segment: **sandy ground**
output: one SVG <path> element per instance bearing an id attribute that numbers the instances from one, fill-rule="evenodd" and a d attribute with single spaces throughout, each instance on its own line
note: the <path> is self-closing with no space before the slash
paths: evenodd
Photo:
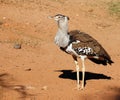
<path id="1" fill-rule="evenodd" d="M 116 17 L 109 14 L 108 8 L 108 4 L 111 0 L 77 0 L 15 0 L 0 0 L 0 100 L 91 100 L 120 100 L 120 38 L 120 20 L 116 19 Z M 115 63 L 111 66 L 96 65 L 88 60 L 86 60 L 86 83 L 84 91 L 79 91 L 75 89 L 76 85 L 76 75 L 75 66 L 72 57 L 59 50 L 59 49 L 54 43 L 54 37 L 57 30 L 57 26 L 55 22 L 46 18 L 50 15 L 54 15 L 60 13 L 64 14 L 70 17 L 69 30 L 78 29 L 85 32 L 89 34 L 98 40 L 108 52 Z M 13 47 L 17 44 L 21 44 L 21 49 L 16 49 Z M 81 64 L 81 61 L 78 62 Z"/>

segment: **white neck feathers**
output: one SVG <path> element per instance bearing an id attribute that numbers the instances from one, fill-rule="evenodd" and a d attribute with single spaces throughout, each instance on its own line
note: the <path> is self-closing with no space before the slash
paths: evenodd
<path id="1" fill-rule="evenodd" d="M 55 43 L 60 47 L 65 47 L 69 44 L 69 40 L 68 29 L 68 18 L 67 20 L 66 16 L 64 20 L 59 20 L 58 23 L 58 31 L 55 37 Z"/>

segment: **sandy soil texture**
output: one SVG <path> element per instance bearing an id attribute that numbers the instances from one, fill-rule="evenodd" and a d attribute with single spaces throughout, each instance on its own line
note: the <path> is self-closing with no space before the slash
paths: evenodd
<path id="1" fill-rule="evenodd" d="M 0 100 L 120 100 L 120 20 L 115 17 L 110 15 L 108 8 L 108 3 L 112 0 L 49 0 L 0 0 Z M 89 34 L 101 43 L 110 55 L 112 59 L 115 63 L 111 66 L 110 65 L 106 66 L 94 64 L 88 60 L 85 61 L 86 67 L 86 83 L 84 91 L 79 91 L 75 90 L 76 84 L 76 73 L 75 66 L 73 60 L 71 56 L 61 51 L 54 43 L 54 37 L 56 33 L 57 29 L 56 23 L 52 20 L 48 19 L 48 16 L 57 14 L 59 13 L 64 14 L 70 17 L 69 26 L 69 30 L 77 29 L 85 32 Z M 79 59 L 79 63 L 81 66 L 81 62 Z M 19 50 L 19 45 L 21 47 Z"/>

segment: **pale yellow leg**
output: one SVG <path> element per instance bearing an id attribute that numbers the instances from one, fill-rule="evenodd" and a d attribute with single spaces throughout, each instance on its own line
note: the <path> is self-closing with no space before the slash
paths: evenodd
<path id="1" fill-rule="evenodd" d="M 85 77 L 85 66 L 84 61 L 85 59 L 83 57 L 82 62 L 82 84 L 81 89 L 84 89 L 84 85 L 85 81 L 84 83 Z"/>
<path id="2" fill-rule="evenodd" d="M 79 68 L 78 61 L 77 60 L 73 61 L 75 62 L 77 74 L 77 89 L 79 90 L 80 89 L 80 85 L 79 76 Z"/>
<path id="3" fill-rule="evenodd" d="M 80 89 L 84 89 L 84 85 L 85 81 L 84 83 L 85 79 L 85 64 L 84 63 L 86 56 L 81 56 L 82 64 L 82 83 L 80 88 L 80 84 L 79 75 L 79 70 L 80 68 L 78 64 L 77 57 L 73 56 L 76 68 L 77 74 L 77 89 L 79 90 Z"/>

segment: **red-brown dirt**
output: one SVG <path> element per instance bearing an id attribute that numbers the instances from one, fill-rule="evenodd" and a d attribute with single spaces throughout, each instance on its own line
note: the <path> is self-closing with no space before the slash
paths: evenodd
<path id="1" fill-rule="evenodd" d="M 25 0 L 0 0 L 0 63 L 0 100 L 91 100 L 120 100 L 120 46 L 120 20 L 116 19 L 116 17 L 110 15 L 108 9 L 108 3 L 112 0 L 89 0 L 91 1 L 85 0 Z M 59 50 L 59 49 L 54 43 L 54 37 L 57 30 L 57 24 L 52 20 L 48 19 L 48 16 L 57 14 L 59 13 L 64 14 L 70 17 L 69 30 L 78 29 L 85 32 L 89 34 L 93 37 L 98 40 L 110 55 L 112 59 L 115 63 L 111 66 L 96 65 L 88 60 L 85 61 L 86 67 L 86 82 L 85 89 L 79 91 L 75 89 L 76 85 L 76 75 L 75 66 L 73 60 L 71 56 Z M 15 49 L 14 46 L 16 44 L 21 44 L 21 49 Z M 81 64 L 81 61 L 78 62 Z"/>

